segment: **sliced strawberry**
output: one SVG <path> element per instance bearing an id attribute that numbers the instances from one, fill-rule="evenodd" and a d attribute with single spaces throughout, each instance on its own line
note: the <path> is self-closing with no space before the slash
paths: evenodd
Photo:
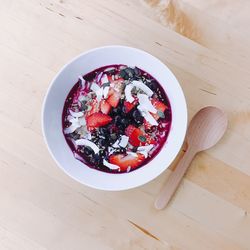
<path id="1" fill-rule="evenodd" d="M 151 136 L 145 133 L 139 128 L 134 127 L 133 125 L 130 125 L 126 128 L 125 133 L 129 138 L 129 143 L 135 147 L 142 146 L 149 144 L 155 144 L 156 142 Z"/>
<path id="2" fill-rule="evenodd" d="M 115 108 L 115 106 L 116 108 L 118 104 L 120 99 L 121 95 L 120 93 L 112 89 L 111 89 L 109 93 L 110 93 L 108 98 L 107 101 L 111 106 Z"/>
<path id="3" fill-rule="evenodd" d="M 100 112 L 98 112 L 86 117 L 86 121 L 87 125 L 89 131 L 93 130 L 93 129 L 98 127 L 103 126 L 111 122 L 112 120 L 113 119 L 109 116 Z"/>
<path id="4" fill-rule="evenodd" d="M 111 108 L 111 105 L 105 100 L 101 100 L 100 105 L 100 109 L 102 113 L 107 114 L 108 114 Z"/>
<path id="5" fill-rule="evenodd" d="M 127 101 L 124 101 L 125 112 L 127 113 L 133 109 L 135 105 L 134 104 Z"/>
<path id="6" fill-rule="evenodd" d="M 87 105 L 89 108 L 87 112 L 86 111 L 86 116 L 89 116 L 93 114 L 94 113 L 98 112 L 99 110 L 99 105 L 97 100 L 96 99 L 96 98 L 92 99 L 87 103 Z"/>
<path id="7" fill-rule="evenodd" d="M 125 133 L 129 138 L 131 136 L 133 132 L 136 128 L 135 126 L 131 125 L 130 125 L 126 128 Z"/>
<path id="8" fill-rule="evenodd" d="M 132 155 L 118 154 L 114 154 L 109 157 L 109 162 L 111 163 L 119 166 L 121 171 L 126 171 L 129 166 L 132 170 L 133 169 L 139 166 L 145 158 L 143 154 L 141 154 L 137 153 L 136 156 Z"/>
<path id="9" fill-rule="evenodd" d="M 145 118 L 143 122 L 145 130 L 149 130 L 152 126 Z"/>
<path id="10" fill-rule="evenodd" d="M 129 138 L 129 141 L 131 145 L 136 146 L 136 147 L 141 145 L 142 141 L 146 141 L 146 139 L 142 130 L 133 126 L 134 125 L 130 125 L 126 128 L 125 133 Z"/>
<path id="11" fill-rule="evenodd" d="M 167 108 L 167 106 L 163 103 L 160 101 L 156 99 L 152 99 L 152 101 L 151 101 L 153 106 L 156 108 L 157 112 L 156 114 L 152 114 L 152 115 L 157 121 L 161 116 L 160 117 L 159 113 L 163 113 L 164 116 L 164 112 Z"/>
<path id="12" fill-rule="evenodd" d="M 127 101 L 124 101 L 125 111 L 127 113 L 131 111 L 138 103 L 138 98 L 135 97 L 135 100 L 131 103 Z"/>

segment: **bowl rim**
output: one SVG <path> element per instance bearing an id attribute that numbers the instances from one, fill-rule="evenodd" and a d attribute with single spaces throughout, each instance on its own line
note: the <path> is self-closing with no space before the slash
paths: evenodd
<path id="1" fill-rule="evenodd" d="M 187 105 L 186 99 L 184 93 L 180 84 L 176 77 L 173 73 L 168 67 L 168 66 L 155 56 L 141 49 L 136 48 L 128 46 L 118 45 L 110 45 L 104 46 L 94 48 L 81 53 L 73 58 L 68 62 L 64 64 L 56 74 L 51 81 L 47 90 L 44 96 L 42 107 L 41 117 L 42 133 L 46 146 L 50 154 L 57 165 L 61 170 L 73 179 L 80 183 L 92 188 L 101 190 L 110 191 L 117 191 L 128 190 L 134 188 L 139 187 L 155 179 L 167 169 L 171 164 L 174 160 L 178 154 L 184 142 L 187 129 L 188 118 Z M 133 50 L 136 52 L 143 53 L 153 58 L 157 63 L 162 64 L 175 80 L 176 87 L 179 89 L 179 93 L 181 94 L 180 98 L 182 98 L 183 104 L 182 110 L 184 113 L 182 114 L 183 122 L 181 131 L 178 131 L 182 134 L 179 137 L 176 148 L 179 148 L 172 155 L 169 161 L 169 165 L 163 168 L 156 174 L 150 178 L 144 180 L 139 183 L 128 186 L 116 188 L 109 188 L 97 186 L 93 184 L 83 182 L 67 171 L 65 169 L 61 164 L 53 153 L 49 145 L 48 139 L 46 135 L 45 126 L 45 109 L 48 97 L 51 90 L 59 75 L 71 64 L 80 58 L 86 55 L 96 51 L 106 49 L 110 49 L 108 48 L 125 49 Z M 159 152 L 156 156 L 164 149 L 162 147 Z M 114 175 L 121 175 L 119 174 L 111 174 Z M 143 165 L 139 170 L 144 167 Z M 127 174 L 126 172 L 122 174 Z"/>

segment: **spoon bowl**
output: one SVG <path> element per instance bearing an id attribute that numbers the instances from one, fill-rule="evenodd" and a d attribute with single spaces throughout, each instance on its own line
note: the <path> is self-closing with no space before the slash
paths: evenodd
<path id="1" fill-rule="evenodd" d="M 227 127 L 227 118 L 225 113 L 221 110 L 217 108 L 212 106 L 207 107 L 203 108 L 199 111 L 196 114 L 191 121 L 188 130 L 186 139 L 189 147 L 195 148 L 197 152 L 205 150 L 210 148 L 216 144 L 221 138 L 225 132 Z"/>

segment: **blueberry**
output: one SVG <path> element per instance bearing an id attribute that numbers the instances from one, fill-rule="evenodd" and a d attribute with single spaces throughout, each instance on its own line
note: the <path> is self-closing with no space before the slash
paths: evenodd
<path id="1" fill-rule="evenodd" d="M 132 116 L 134 119 L 134 120 L 139 122 L 143 121 L 143 118 L 139 110 L 138 111 L 137 109 L 133 111 Z"/>
<path id="2" fill-rule="evenodd" d="M 140 76 L 141 74 L 140 70 L 136 67 L 134 68 L 134 72 L 136 76 Z"/>
<path id="3" fill-rule="evenodd" d="M 132 77 L 136 74 L 135 73 L 134 69 L 127 67 L 129 68 L 124 69 L 124 70 L 128 76 L 130 78 L 134 78 Z"/>
<path id="4" fill-rule="evenodd" d="M 87 146 L 85 148 L 84 146 L 84 151 L 83 151 L 85 155 L 89 156 L 93 154 L 95 152 L 92 150 L 93 149 Z"/>
<path id="5" fill-rule="evenodd" d="M 109 136 L 110 140 L 111 141 L 115 141 L 119 138 L 118 137 L 116 133 L 114 133 L 110 134 L 110 138 Z"/>
<path id="6" fill-rule="evenodd" d="M 122 109 L 123 108 L 119 105 L 115 108 L 113 108 L 111 114 L 115 116 L 115 115 L 119 115 L 121 113 Z"/>
<path id="7" fill-rule="evenodd" d="M 94 154 L 91 159 L 91 162 L 96 165 L 97 165 L 101 164 L 102 160 L 102 157 L 98 154 Z"/>
<path id="8" fill-rule="evenodd" d="M 108 130 L 106 127 L 101 127 L 100 126 L 99 131 L 100 134 L 105 136 L 107 134 Z"/>
<path id="9" fill-rule="evenodd" d="M 114 122 L 117 126 L 118 125 L 120 124 L 122 119 L 121 120 L 121 116 L 118 115 L 114 117 Z"/>
<path id="10" fill-rule="evenodd" d="M 129 124 L 129 120 L 126 118 L 122 118 L 121 121 L 122 126 L 127 127 Z"/>
<path id="11" fill-rule="evenodd" d="M 147 86 L 153 91 L 156 91 L 157 87 L 157 84 L 155 80 L 151 80 L 150 82 L 147 82 Z"/>
<path id="12" fill-rule="evenodd" d="M 107 144 L 106 140 L 102 138 L 100 138 L 98 142 L 98 143 L 102 148 L 102 146 L 106 146 Z"/>
<path id="13" fill-rule="evenodd" d="M 142 125 L 143 123 L 143 119 L 139 120 L 135 120 L 135 123 L 138 127 Z"/>
<path id="14" fill-rule="evenodd" d="M 105 150 L 100 150 L 99 153 L 100 157 L 105 158 L 107 155 L 109 153 Z"/>
<path id="15" fill-rule="evenodd" d="M 132 114 L 132 117 L 135 119 L 140 116 L 141 116 L 141 114 L 139 110 L 135 109 Z"/>

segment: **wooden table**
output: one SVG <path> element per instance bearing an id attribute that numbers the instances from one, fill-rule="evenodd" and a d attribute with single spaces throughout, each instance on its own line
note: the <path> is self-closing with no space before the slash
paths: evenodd
<path id="1" fill-rule="evenodd" d="M 196 1 L 192 0 L 166 1 L 93 0 L 89 1 L 73 0 L 21 0 L 17 1 L 0 0 L 0 9 L 0 141 L 0 249 L 49 249 L 53 250 L 98 249 L 198 249 L 227 250 L 250 249 L 250 80 L 249 17 L 250 3 L 246 0 L 234 1 L 230 0 Z M 186 95 L 190 117 L 203 106 L 216 105 L 227 112 L 229 119 L 229 127 L 223 140 L 212 149 L 200 154 L 193 162 L 185 178 L 169 206 L 163 211 L 156 211 L 153 206 L 154 199 L 169 175 L 170 169 L 153 181 L 139 188 L 122 192 L 108 192 L 93 190 L 74 181 L 57 168 L 47 150 L 41 134 L 41 107 L 44 96 L 50 82 L 55 74 L 69 59 L 90 48 L 112 44 L 119 44 L 137 47 L 147 51 L 159 58 L 175 73 L 181 84 Z"/>

